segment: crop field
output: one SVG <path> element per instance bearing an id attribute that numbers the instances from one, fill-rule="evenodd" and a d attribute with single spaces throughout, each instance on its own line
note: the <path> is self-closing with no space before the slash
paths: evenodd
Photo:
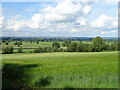
<path id="1" fill-rule="evenodd" d="M 85 52 L 80 53 L 74 52 L 62 52 L 42 53 L 32 53 L 4 54 L 2 56 L 2 61 L 3 65 L 1 66 L 8 68 L 7 74 L 5 73 L 2 75 L 7 76 L 5 75 L 9 74 L 10 78 L 5 79 L 3 76 L 3 78 L 6 84 L 6 80 L 9 83 L 8 88 L 11 83 L 9 82 L 10 80 L 16 82 L 14 87 L 17 87 L 18 83 L 20 84 L 21 82 L 25 87 L 38 88 L 117 88 L 118 86 L 118 82 L 117 84 L 118 78 L 118 52 L 116 51 L 112 52 L 89 52 L 83 53 Z M 18 75 L 23 74 L 23 70 L 26 74 L 21 77 Z M 24 67 L 24 71 L 23 69 L 20 68 Z M 4 86 L 4 81 L 3 83 L 3 88 Z M 15 74 L 16 72 L 16 76 Z"/>
<path id="2" fill-rule="evenodd" d="M 41 46 L 42 47 L 47 46 L 45 47 L 49 46 L 53 46 L 52 45 L 53 42 L 39 42 L 37 45 L 37 42 L 32 42 L 32 43 L 28 41 L 25 42 L 23 41 L 21 46 L 26 47 L 37 47 Z M 12 41 L 8 44 L 10 45 L 5 45 L 5 43 L 3 43 L 3 46 L 12 46 L 17 47 L 17 45 L 14 45 L 15 41 Z M 63 42 L 58 42 L 61 43 Z"/>

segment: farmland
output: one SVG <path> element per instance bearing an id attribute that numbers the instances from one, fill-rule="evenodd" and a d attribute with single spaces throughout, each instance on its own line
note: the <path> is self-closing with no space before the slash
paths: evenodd
<path id="1" fill-rule="evenodd" d="M 78 38 L 75 40 L 58 39 L 52 38 L 52 40 L 49 38 L 44 39 L 38 38 L 40 39 L 32 38 L 28 39 L 24 38 L 19 38 L 11 39 L 13 38 L 6 39 L 1 41 L 2 51 L 1 50 L 2 56 L 2 63 L 3 79 L 2 77 L 3 83 L 3 88 L 117 88 L 118 86 L 118 67 L 118 50 L 120 50 L 118 46 L 120 43 L 116 40 L 113 39 L 109 40 L 104 39 L 100 37 L 96 37 L 91 39 L 89 38 Z"/>
<path id="2" fill-rule="evenodd" d="M 80 52 L 82 53 L 74 52 L 62 52 L 42 53 L 31 53 L 11 54 L 3 54 L 3 58 L 2 62 L 4 67 L 4 65 L 8 66 L 11 71 L 10 70 L 9 76 L 11 76 L 12 77 L 7 79 L 14 81 L 13 80 L 15 79 L 15 83 L 16 82 L 14 87 L 17 87 L 17 82 L 19 83 L 23 83 L 24 86 L 24 87 L 39 88 L 39 87 L 46 88 L 117 88 L 118 86 L 117 80 L 118 81 L 117 75 L 118 69 L 117 71 L 118 59 L 118 52 L 116 51 L 112 52 Z M 22 72 L 20 72 L 19 67 L 20 66 L 24 67 L 26 65 L 35 65 L 35 67 L 29 66 L 28 69 L 24 69 L 24 71 L 31 77 L 26 77 L 28 78 L 23 77 L 21 78 L 14 77 L 18 75 L 20 75 L 16 72 L 18 72 L 22 74 Z M 10 85 L 12 83 L 7 81 L 5 81 Z M 24 78 L 26 79 L 23 81 L 19 79 L 23 79 Z M 3 84 L 6 84 L 4 81 Z"/>

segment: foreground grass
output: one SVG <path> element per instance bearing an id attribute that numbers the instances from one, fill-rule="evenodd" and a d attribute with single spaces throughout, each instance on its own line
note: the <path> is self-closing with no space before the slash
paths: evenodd
<path id="1" fill-rule="evenodd" d="M 25 71 L 30 75 L 32 75 L 28 84 L 27 87 L 32 87 L 36 88 L 40 87 L 55 88 L 117 88 L 118 86 L 118 82 L 117 84 L 118 79 L 117 74 L 118 56 L 118 53 L 116 52 L 99 52 L 77 53 L 73 53 L 64 52 L 60 53 L 52 53 L 34 54 L 9 54 L 3 55 L 3 67 L 5 64 L 9 64 L 28 65 L 32 65 L 30 64 L 38 65 L 38 66 Z M 15 70 L 18 68 L 14 69 Z"/>

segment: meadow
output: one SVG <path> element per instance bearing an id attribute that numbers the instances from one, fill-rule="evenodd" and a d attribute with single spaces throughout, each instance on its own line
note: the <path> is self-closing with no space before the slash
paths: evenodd
<path id="1" fill-rule="evenodd" d="M 3 71 L 6 70 L 6 73 L 3 73 L 3 86 L 4 88 L 11 87 L 20 87 L 40 88 L 117 88 L 118 86 L 118 60 L 118 53 L 117 51 L 113 51 L 111 52 L 62 52 L 42 53 L 24 53 L 8 54 L 4 54 L 2 55 Z M 23 69 L 19 67 L 24 67 Z"/>

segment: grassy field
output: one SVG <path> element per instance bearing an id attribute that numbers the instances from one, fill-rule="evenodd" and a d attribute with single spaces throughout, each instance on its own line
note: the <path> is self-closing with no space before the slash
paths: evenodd
<path id="1" fill-rule="evenodd" d="M 53 42 L 39 42 L 37 45 L 37 42 L 31 42 L 33 43 L 26 41 L 25 43 L 23 40 L 21 47 L 23 48 L 23 52 L 27 53 L 32 52 L 35 48 L 40 47 L 52 47 Z M 19 47 L 16 45 L 14 45 L 15 41 L 12 41 L 8 44 L 10 45 L 5 45 L 5 43 L 2 44 L 2 47 L 7 47 L 11 46 L 14 47 L 14 52 L 16 53 L 17 52 Z M 65 49 L 68 47 L 63 47 L 62 45 L 63 41 L 59 41 L 59 42 L 61 46 L 61 48 Z M 0 54 L 2 51 L 1 50 L 1 46 L 0 49 Z"/>
<path id="2" fill-rule="evenodd" d="M 116 52 L 99 52 L 77 53 L 73 52 L 75 53 L 61 52 L 63 53 L 45 53 L 39 54 L 35 53 L 31 54 L 30 53 L 16 54 L 3 54 L 3 61 L 2 59 L 3 66 L 7 64 L 14 65 L 37 65 L 36 67 L 32 67 L 26 70 L 27 74 L 32 77 L 28 81 L 27 85 L 35 87 L 56 88 L 117 88 L 118 86 L 118 82 L 117 84 L 118 79 L 117 74 L 118 76 L 117 64 L 118 66 L 118 53 Z M 17 69 L 18 68 L 14 68 L 13 71 L 10 72 L 9 75 Z"/>
<path id="3" fill-rule="evenodd" d="M 54 42 L 39 42 L 37 45 L 37 42 L 32 42 L 32 43 L 28 41 L 24 42 L 23 40 L 22 45 L 24 47 L 39 47 L 39 46 L 43 47 L 47 46 L 45 47 L 52 46 L 52 43 Z M 13 44 L 16 42 L 14 41 L 12 41 L 8 44 L 10 45 L 14 45 L 15 46 L 13 47 L 18 47 L 18 46 Z M 5 43 L 2 44 L 5 45 Z M 63 42 L 58 42 L 61 43 Z"/>

